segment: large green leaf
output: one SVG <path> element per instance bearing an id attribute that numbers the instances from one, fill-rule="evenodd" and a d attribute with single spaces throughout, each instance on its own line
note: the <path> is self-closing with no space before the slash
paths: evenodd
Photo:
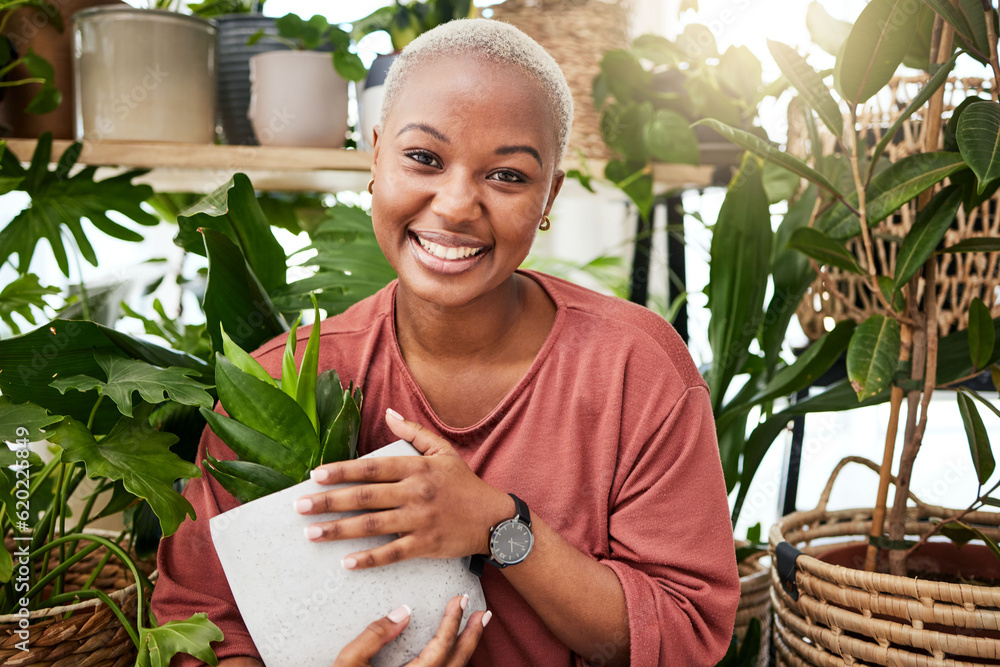
<path id="1" fill-rule="evenodd" d="M 56 414 L 69 415 L 86 424 L 95 401 L 94 395 L 72 392 L 64 396 L 49 384 L 57 376 L 87 375 L 98 378 L 103 373 L 95 358 L 95 354 L 123 355 L 161 367 L 180 367 L 198 370 L 206 384 L 213 383 L 211 367 L 200 359 L 155 345 L 88 321 L 55 320 L 27 334 L 0 341 L 0 391 L 16 403 L 33 403 L 46 408 Z M 118 420 L 120 413 L 112 402 L 106 401 L 100 406 L 93 425 L 94 433 L 107 433 Z"/>
<path id="2" fill-rule="evenodd" d="M 970 356 L 973 367 L 977 370 L 985 368 L 992 357 L 995 345 L 995 336 L 993 319 L 990 310 L 980 298 L 976 297 L 970 302 L 968 329 Z"/>
<path id="3" fill-rule="evenodd" d="M 206 316 L 206 321 L 215 351 L 222 351 L 224 347 L 221 335 L 222 326 L 237 345 L 244 349 L 255 349 L 265 342 L 287 330 L 287 325 L 235 243 L 223 233 L 209 229 L 201 229 L 209 262 L 208 277 L 203 304 Z"/>
<path id="4" fill-rule="evenodd" d="M 783 73 L 797 90 L 807 105 L 815 111 L 833 135 L 838 137 L 842 134 L 844 124 L 840 108 L 820 75 L 792 48 L 779 42 L 767 40 L 768 49 Z"/>
<path id="5" fill-rule="evenodd" d="M 716 75 L 724 90 L 732 91 L 740 99 L 749 104 L 755 104 L 760 94 L 760 89 L 762 85 L 762 67 L 760 62 L 750 49 L 745 46 L 730 46 L 721 57 L 716 71 Z"/>
<path id="6" fill-rule="evenodd" d="M 237 173 L 229 182 L 210 194 L 177 218 L 179 230 L 174 242 L 187 251 L 206 256 L 205 242 L 199 232 L 200 228 L 215 230 L 224 234 L 239 247 L 253 273 L 268 292 L 285 284 L 286 260 L 284 251 L 272 233 L 270 225 L 261 208 L 249 179 L 245 174 Z"/>
<path id="7" fill-rule="evenodd" d="M 250 462 L 219 460 L 208 454 L 204 460 L 205 466 L 217 481 L 231 494 L 240 501 L 245 503 L 295 485 L 295 481 L 268 467 Z"/>
<path id="8" fill-rule="evenodd" d="M 980 484 L 985 484 L 992 474 L 995 468 L 995 460 L 993 456 L 987 430 L 971 397 L 960 391 L 956 395 L 973 462 Z"/>
<path id="9" fill-rule="evenodd" d="M 846 248 L 843 243 L 830 238 L 820 230 L 808 226 L 795 231 L 789 240 L 788 247 L 798 250 L 822 264 L 837 267 L 860 276 L 864 273 L 858 264 L 856 258 Z"/>
<path id="10" fill-rule="evenodd" d="M 668 163 L 687 164 L 696 165 L 700 164 L 700 153 L 697 138 L 689 126 L 689 121 L 679 113 L 665 109 L 656 110 L 651 119 L 643 128 L 645 142 L 650 153 L 657 160 Z"/>
<path id="11" fill-rule="evenodd" d="M 638 92 L 648 89 L 652 81 L 652 75 L 641 64 L 633 54 L 624 49 L 615 49 L 606 51 L 602 57 L 600 68 L 608 89 L 617 100 L 624 103 L 635 100 Z"/>
<path id="12" fill-rule="evenodd" d="M 908 156 L 893 164 L 887 169 L 874 176 L 866 194 L 867 223 L 872 226 L 883 220 L 930 187 L 967 166 L 959 153 L 936 152 Z M 839 201 L 817 220 L 815 227 L 834 239 L 845 240 L 860 234 L 860 221 L 853 211 Z M 857 192 L 847 197 L 847 202 L 856 210 L 858 203 Z"/>
<path id="13" fill-rule="evenodd" d="M 174 367 L 159 368 L 146 362 L 98 352 L 95 357 L 107 378 L 106 382 L 83 374 L 55 380 L 50 384 L 64 394 L 69 388 L 84 392 L 95 388 L 115 402 L 122 414 L 131 417 L 133 404 L 132 393 L 137 391 L 143 400 L 151 404 L 157 404 L 169 399 L 182 404 L 210 408 L 214 401 L 202 383 L 190 378 L 198 372 L 192 369 Z"/>
<path id="14" fill-rule="evenodd" d="M 205 612 L 199 612 L 184 620 L 174 620 L 157 627 L 146 628 L 140 625 L 139 629 L 140 645 L 135 667 L 168 667 L 174 655 L 181 653 L 187 653 L 210 665 L 218 665 L 218 660 L 211 646 L 211 642 L 221 642 L 224 638 L 221 630 L 210 620 Z"/>
<path id="15" fill-rule="evenodd" d="M 981 62 L 988 63 L 989 43 L 986 29 L 985 14 L 981 0 L 959 0 L 958 7 L 953 6 L 951 0 L 921 0 L 929 6 L 955 29 L 956 36 L 964 45 L 970 54 Z"/>
<path id="16" fill-rule="evenodd" d="M 819 2 L 815 0 L 809 4 L 806 15 L 806 24 L 812 41 L 829 54 L 835 56 L 839 54 L 851 31 L 852 24 L 848 22 L 834 19 Z"/>
<path id="17" fill-rule="evenodd" d="M 201 473 L 197 466 L 181 459 L 169 449 L 177 440 L 175 435 L 154 430 L 148 422 L 152 406 L 147 404 L 136 408 L 134 418 L 122 417 L 107 436 L 98 442 L 82 422 L 67 416 L 54 430 L 48 431 L 48 440 L 62 448 L 62 461 L 84 463 L 88 476 L 93 479 L 122 480 L 126 489 L 138 497 L 146 499 L 159 519 L 165 537 L 173 534 L 187 514 L 194 520 L 195 512 L 189 501 L 173 489 L 174 480 L 184 477 L 199 477 Z"/>
<path id="18" fill-rule="evenodd" d="M 156 225 L 159 219 L 139 206 L 154 193 L 149 186 L 131 184 L 132 179 L 145 172 L 132 170 L 96 183 L 93 179 L 97 167 L 88 167 L 70 176 L 70 170 L 82 149 L 78 143 L 66 149 L 55 170 L 49 171 L 52 137 L 46 132 L 38 141 L 31 164 L 25 171 L 9 151 L 0 160 L 0 176 L 13 179 L 22 178 L 17 188 L 31 196 L 31 205 L 19 213 L 0 232 L 0 262 L 8 260 L 13 253 L 18 255 L 17 269 L 21 273 L 28 272 L 38 241 L 47 239 L 60 270 L 68 277 L 69 268 L 63 235 L 66 230 L 72 235 L 83 257 L 92 265 L 97 266 L 97 257 L 84 231 L 81 219 L 86 218 L 99 230 L 118 239 L 135 242 L 143 240 L 143 236 L 137 232 L 112 221 L 107 214 L 115 211 L 142 225 Z"/>
<path id="19" fill-rule="evenodd" d="M 302 481 L 307 477 L 311 461 L 302 457 L 303 452 L 291 448 L 237 421 L 202 407 L 201 413 L 215 433 L 243 460 L 269 467 L 297 482 Z"/>
<path id="20" fill-rule="evenodd" d="M 29 273 L 17 277 L 0 291 L 0 319 L 16 334 L 20 333 L 20 329 L 12 318 L 12 314 L 17 313 L 32 325 L 36 324 L 33 309 L 43 310 L 47 304 L 44 297 L 60 293 L 59 287 L 41 285 L 37 275 Z"/>
<path id="21" fill-rule="evenodd" d="M 961 154 L 978 179 L 978 192 L 981 194 L 989 184 L 1000 177 L 1000 103 L 983 101 L 970 105 L 962 114 L 958 124 L 956 137 Z"/>
<path id="22" fill-rule="evenodd" d="M 858 326 L 848 347 L 847 362 L 847 371 L 848 377 L 857 394 L 859 401 L 871 398 L 883 392 L 892 381 L 898 364 L 901 344 L 900 337 L 900 326 L 898 320 L 875 313 Z"/>
<path id="23" fill-rule="evenodd" d="M 702 119 L 693 125 L 706 125 L 728 140 L 760 157 L 771 161 L 835 194 L 839 194 L 837 188 L 823 175 L 810 167 L 802 161 L 780 150 L 767 142 L 748 132 L 732 127 L 713 119 Z"/>
<path id="24" fill-rule="evenodd" d="M 938 345 L 937 381 L 939 387 L 948 385 L 976 374 L 978 369 L 972 366 L 968 331 L 963 330 L 952 333 L 940 339 Z M 995 345 L 991 356 L 985 362 L 986 367 L 1000 362 L 1000 346 Z M 1000 318 L 996 318 L 992 322 L 995 340 L 1000 340 Z"/>
<path id="25" fill-rule="evenodd" d="M 714 230 L 710 252 L 709 342 L 712 350 L 713 362 L 707 374 L 707 380 L 712 397 L 713 409 L 718 413 L 728 385 L 747 359 L 749 343 L 754 339 L 762 323 L 762 311 L 771 258 L 772 234 L 767 196 L 763 188 L 761 161 L 757 158 L 746 154 L 740 169 L 731 182 Z"/>
<path id="26" fill-rule="evenodd" d="M 14 442 L 18 440 L 26 439 L 30 442 L 42 440 L 47 436 L 41 431 L 46 427 L 62 420 L 62 416 L 51 414 L 44 407 L 31 403 L 13 403 L 9 396 L 3 395 L 0 399 L 0 442 Z"/>
<path id="27" fill-rule="evenodd" d="M 939 244 L 953 221 L 962 202 L 962 190 L 956 187 L 948 187 L 935 195 L 925 208 L 918 213 L 916 220 L 901 244 L 897 257 L 892 287 L 897 290 L 907 283 L 921 268 Z"/>
<path id="28" fill-rule="evenodd" d="M 854 105 L 863 103 L 887 84 L 903 60 L 916 33 L 919 14 L 912 0 L 872 0 L 865 7 L 856 21 L 839 55 L 837 88 L 845 99 Z"/>

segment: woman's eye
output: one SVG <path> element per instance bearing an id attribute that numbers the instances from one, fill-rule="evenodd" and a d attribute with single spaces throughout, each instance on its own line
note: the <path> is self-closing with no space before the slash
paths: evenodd
<path id="1" fill-rule="evenodd" d="M 523 177 L 517 172 L 507 170 L 503 170 L 497 172 L 493 175 L 495 179 L 503 182 L 514 183 L 523 182 Z"/>
<path id="2" fill-rule="evenodd" d="M 408 153 L 407 156 L 412 159 L 421 164 L 429 166 L 439 166 L 437 159 L 433 156 L 427 153 L 421 152 L 415 152 L 413 153 Z"/>

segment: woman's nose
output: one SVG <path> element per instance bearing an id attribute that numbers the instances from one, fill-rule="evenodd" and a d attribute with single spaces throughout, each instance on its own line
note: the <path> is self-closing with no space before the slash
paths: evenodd
<path id="1" fill-rule="evenodd" d="M 431 211 L 449 223 L 460 224 L 477 219 L 480 214 L 480 195 L 475 183 L 471 177 L 458 171 L 456 171 L 441 180 L 431 205 Z"/>

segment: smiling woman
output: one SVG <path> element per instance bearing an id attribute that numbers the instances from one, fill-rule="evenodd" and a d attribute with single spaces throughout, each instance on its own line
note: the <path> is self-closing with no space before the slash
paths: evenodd
<path id="1" fill-rule="evenodd" d="M 336 488 L 299 499 L 294 511 L 316 517 L 302 538 L 319 542 L 374 535 L 397 535 L 385 546 L 348 555 L 341 564 L 349 570 L 378 567 L 411 558 L 466 558 L 493 565 L 481 574 L 490 614 L 477 616 L 458 637 L 455 601 L 420 665 L 513 664 L 714 665 L 730 642 L 739 588 L 726 498 L 707 389 L 679 337 L 663 319 L 636 305 L 600 295 L 540 273 L 518 271 L 564 180 L 559 166 L 572 116 L 572 99 L 557 67 L 542 48 L 511 26 L 483 19 L 447 23 L 414 41 L 397 60 L 387 82 L 386 107 L 373 147 L 372 218 L 379 245 L 400 279 L 321 326 L 320 369 L 333 368 L 365 391 L 358 450 L 366 454 L 400 437 L 412 443 L 424 456 L 351 461 L 321 466 L 312 475 L 322 485 L 367 481 L 362 490 Z M 218 656 L 251 662 L 256 656 L 213 551 L 206 560 L 207 519 L 237 503 L 209 477 L 192 481 L 185 493 L 199 514 L 162 545 L 155 611 L 162 620 L 205 610 L 227 635 Z M 407 614 L 397 609 L 343 652 L 335 665 L 362 665 L 405 627 Z M 285 341 L 279 337 L 254 355 L 269 373 L 279 374 Z M 222 441 L 206 430 L 199 457 L 234 458 Z M 373 511 L 333 522 L 327 512 Z"/>

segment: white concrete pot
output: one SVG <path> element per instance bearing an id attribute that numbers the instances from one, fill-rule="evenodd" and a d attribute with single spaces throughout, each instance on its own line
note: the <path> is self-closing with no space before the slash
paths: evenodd
<path id="1" fill-rule="evenodd" d="M 84 140 L 151 141 L 197 143 L 213 143 L 215 135 L 216 76 L 215 69 L 216 29 L 211 23 L 199 18 L 166 11 L 110 6 L 85 10 L 74 15 L 74 45 L 75 137 Z"/>
<path id="2" fill-rule="evenodd" d="M 473 611 L 487 609 L 479 579 L 468 571 L 468 559 L 414 559 L 375 569 L 354 571 L 342 569 L 341 560 L 348 554 L 388 543 L 395 535 L 314 544 L 303 535 L 306 526 L 317 521 L 317 516 L 301 516 L 292 508 L 295 500 L 304 495 L 338 487 L 322 486 L 310 480 L 215 516 L 210 521 L 212 538 L 243 620 L 267 667 L 329 667 L 343 647 L 372 622 L 404 603 L 412 609 L 411 621 L 403 633 L 376 656 L 371 665 L 395 667 L 415 658 L 436 632 L 449 599 L 465 592 L 471 596 L 462 626 Z M 368 457 L 420 455 L 410 444 L 400 440 L 373 453 Z M 334 519 L 361 513 L 324 514 L 324 519 Z"/>
<path id="3" fill-rule="evenodd" d="M 251 100 L 248 114 L 258 140 L 262 145 L 339 148 L 344 144 L 348 128 L 348 82 L 339 76 L 333 66 L 330 53 L 303 51 L 275 51 L 255 55 L 250 60 Z"/>

